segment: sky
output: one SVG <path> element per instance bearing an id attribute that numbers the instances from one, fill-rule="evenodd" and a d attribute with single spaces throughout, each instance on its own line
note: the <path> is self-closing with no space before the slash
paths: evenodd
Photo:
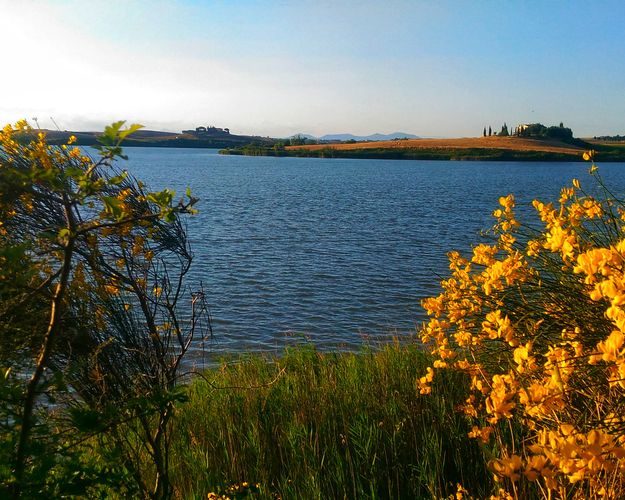
<path id="1" fill-rule="evenodd" d="M 520 123 L 566 124 L 578 137 L 625 134 L 625 2 L 594 0 L 468 0 L 464 1 L 378 0 L 293 1 L 199 0 L 0 0 L 0 33 L 2 40 L 0 83 L 0 122 L 5 123 L 36 117 L 40 127 L 95 131 L 120 118 L 151 129 L 177 131 L 202 125 L 229 127 L 232 133 L 282 137 L 304 132 L 318 136 L 333 133 L 369 134 L 403 131 L 425 137 L 468 137 L 481 135 L 484 125 L 499 130 L 505 121 L 510 127 Z"/>

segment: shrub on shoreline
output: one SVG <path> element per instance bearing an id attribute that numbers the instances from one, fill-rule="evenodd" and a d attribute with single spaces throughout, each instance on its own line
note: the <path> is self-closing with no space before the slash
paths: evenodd
<path id="1" fill-rule="evenodd" d="M 193 260 L 180 215 L 191 213 L 194 199 L 175 201 L 173 191 L 149 192 L 144 185 L 112 164 L 123 156 L 120 143 L 141 126 L 122 127 L 124 122 L 116 122 L 103 130 L 97 160 L 75 145 L 75 136 L 59 147 L 48 144 L 45 133 L 34 131 L 25 120 L 0 131 L 0 496 L 16 498 L 46 498 L 105 495 L 112 484 L 120 496 L 133 494 L 167 499 L 172 489 L 168 468 L 168 444 L 174 407 L 183 398 L 177 386 L 180 363 L 196 334 L 200 333 L 201 296 L 188 297 L 196 304 L 189 322 L 182 323 L 176 310 L 188 291 L 183 282 Z"/>
<path id="2" fill-rule="evenodd" d="M 533 201 L 540 223 L 534 227 L 516 220 L 512 194 L 501 198 L 493 230 L 494 242 L 475 246 L 470 260 L 455 252 L 449 253 L 451 277 L 443 282 L 443 293 L 422 302 L 431 318 L 422 331 L 422 340 L 437 358 L 427 376 L 418 380 L 424 394 L 439 373 L 451 368 L 464 371 L 471 377 L 471 394 L 464 403 L 464 412 L 475 421 L 471 436 L 499 449 L 489 466 L 502 485 L 501 496 L 520 498 L 531 496 L 582 498 L 601 496 L 621 499 L 625 494 L 625 422 L 622 411 L 625 400 L 625 204 L 603 184 L 593 163 L 590 169 L 603 196 L 598 199 L 586 193 L 577 179 L 562 190 L 558 204 Z M 520 425 L 520 430 L 510 437 L 509 425 Z M 593 160 L 591 151 L 584 158 Z"/>

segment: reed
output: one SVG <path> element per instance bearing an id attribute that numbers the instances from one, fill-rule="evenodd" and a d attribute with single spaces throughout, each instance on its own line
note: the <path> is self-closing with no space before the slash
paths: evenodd
<path id="1" fill-rule="evenodd" d="M 173 483 L 179 496 L 186 498 L 205 498 L 208 492 L 245 494 L 254 488 L 258 498 L 402 498 L 442 497 L 455 492 L 458 482 L 478 497 L 492 490 L 482 449 L 466 436 L 470 429 L 464 417 L 453 410 L 467 398 L 468 381 L 459 373 L 448 373 L 438 378 L 429 396 L 419 395 L 415 383 L 432 360 L 416 346 L 396 343 L 378 349 L 368 348 L 359 353 L 326 353 L 307 347 L 289 349 L 281 356 L 254 355 L 223 363 L 219 368 L 208 371 L 189 386 L 189 402 L 178 410 L 171 446 Z"/>

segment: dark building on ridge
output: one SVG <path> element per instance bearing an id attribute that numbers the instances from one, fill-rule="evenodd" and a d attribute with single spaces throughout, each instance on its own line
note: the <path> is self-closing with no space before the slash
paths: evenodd
<path id="1" fill-rule="evenodd" d="M 183 130 L 182 133 L 196 136 L 198 138 L 207 138 L 222 137 L 230 135 L 230 131 L 229 128 L 222 128 L 211 126 L 200 126 L 195 128 L 195 130 Z"/>

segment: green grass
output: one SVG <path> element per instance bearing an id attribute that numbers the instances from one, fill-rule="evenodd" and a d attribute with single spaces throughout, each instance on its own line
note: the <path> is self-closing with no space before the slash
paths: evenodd
<path id="1" fill-rule="evenodd" d="M 423 374 L 430 360 L 416 346 L 401 346 L 397 344 L 356 354 L 322 353 L 310 348 L 296 348 L 279 357 L 251 356 L 206 372 L 205 379 L 197 379 L 189 387 L 190 401 L 177 412 L 171 462 L 177 495 L 184 498 L 206 498 L 208 491 L 222 491 L 229 485 L 245 481 L 260 485 L 259 498 L 439 498 L 454 492 L 457 483 L 461 483 L 479 498 L 491 492 L 492 486 L 482 451 L 476 442 L 465 437 L 469 429 L 463 416 L 453 410 L 465 400 L 467 381 L 459 374 L 443 374 L 436 382 L 432 396 L 419 396 L 415 380 Z"/>

